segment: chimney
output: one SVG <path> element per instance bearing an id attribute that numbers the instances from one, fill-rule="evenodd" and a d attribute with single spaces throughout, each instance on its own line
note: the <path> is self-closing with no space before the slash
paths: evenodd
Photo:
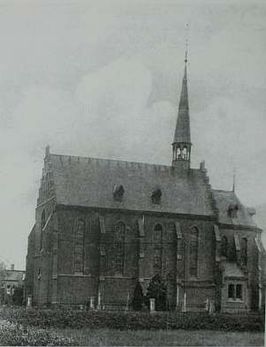
<path id="1" fill-rule="evenodd" d="M 15 269 L 15 265 L 13 264 L 11 264 L 11 270 L 13 271 Z"/>

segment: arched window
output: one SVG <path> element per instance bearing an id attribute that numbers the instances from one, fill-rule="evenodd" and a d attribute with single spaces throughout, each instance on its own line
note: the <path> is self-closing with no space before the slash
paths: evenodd
<path id="1" fill-rule="evenodd" d="M 242 238 L 241 241 L 241 261 L 243 265 L 247 265 L 247 255 L 248 257 L 247 250 L 248 242 L 246 238 Z"/>
<path id="2" fill-rule="evenodd" d="M 114 267 L 115 265 L 115 273 L 120 274 L 122 275 L 124 271 L 124 267 L 125 247 L 125 224 L 122 222 L 118 222 L 115 227 L 115 262 Z"/>
<path id="3" fill-rule="evenodd" d="M 156 224 L 154 228 L 153 235 L 153 243 L 156 244 L 160 244 L 161 246 L 162 238 L 162 228 L 161 224 Z"/>
<path id="4" fill-rule="evenodd" d="M 74 272 L 79 273 L 83 273 L 84 269 L 84 242 L 85 226 L 85 222 L 82 220 L 80 218 L 77 222 L 75 232 L 74 254 Z"/>
<path id="5" fill-rule="evenodd" d="M 45 210 L 43 210 L 41 216 L 41 225 L 40 240 L 40 251 L 43 247 L 44 231 L 45 230 L 43 230 L 45 226 L 46 220 Z"/>
<path id="6" fill-rule="evenodd" d="M 227 259 L 228 255 L 228 240 L 226 236 L 223 236 L 221 242 L 221 256 L 226 257 Z"/>
<path id="7" fill-rule="evenodd" d="M 153 264 L 154 272 L 157 274 L 161 272 L 162 268 L 162 235 L 163 229 L 161 224 L 156 224 L 153 231 Z"/>
<path id="8" fill-rule="evenodd" d="M 198 241 L 199 233 L 197 228 L 195 227 L 194 226 L 191 230 L 190 236 L 189 249 L 189 270 L 190 276 L 197 276 L 197 272 L 198 256 Z"/>

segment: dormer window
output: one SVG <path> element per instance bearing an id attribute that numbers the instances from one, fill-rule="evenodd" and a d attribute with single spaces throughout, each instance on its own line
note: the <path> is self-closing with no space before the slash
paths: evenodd
<path id="1" fill-rule="evenodd" d="M 123 185 L 115 185 L 113 190 L 113 194 L 114 200 L 119 201 L 121 202 L 123 198 L 124 193 L 125 191 Z"/>
<path id="2" fill-rule="evenodd" d="M 228 215 L 228 217 L 232 218 L 236 218 L 237 216 L 238 209 L 239 209 L 237 204 L 230 204 L 227 211 Z"/>
<path id="3" fill-rule="evenodd" d="M 157 189 L 153 191 L 151 197 L 152 203 L 156 204 L 160 204 L 161 200 L 162 193 L 160 189 Z"/>

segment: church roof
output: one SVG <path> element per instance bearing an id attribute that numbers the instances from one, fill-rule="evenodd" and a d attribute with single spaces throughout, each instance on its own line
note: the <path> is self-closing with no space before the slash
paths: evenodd
<path id="1" fill-rule="evenodd" d="M 191 143 L 190 130 L 189 106 L 188 99 L 187 77 L 187 66 L 185 65 L 184 77 L 183 78 L 181 94 L 179 103 L 178 116 L 176 126 L 173 143 Z"/>
<path id="2" fill-rule="evenodd" d="M 251 214 L 250 214 L 248 209 L 242 204 L 236 195 L 235 192 L 231 191 L 217 190 L 213 190 L 213 194 L 216 204 L 218 210 L 218 214 L 219 222 L 223 224 L 250 226 L 255 227 L 256 225 L 252 218 Z M 230 214 L 230 210 L 236 209 L 236 213 L 234 215 Z"/>
<path id="3" fill-rule="evenodd" d="M 191 214 L 198 215 L 213 215 L 212 202 L 208 187 L 200 170 L 192 169 L 185 174 L 170 166 L 156 165 L 132 162 L 89 158 L 50 154 L 50 161 L 54 184 L 56 200 L 58 204 L 77 206 L 124 209 L 140 211 L 153 211 L 169 213 Z M 114 198 L 114 193 L 120 185 L 124 188 L 123 197 L 120 201 Z M 161 192 L 160 203 L 155 203 L 152 200 L 152 193 L 159 189 Z"/>

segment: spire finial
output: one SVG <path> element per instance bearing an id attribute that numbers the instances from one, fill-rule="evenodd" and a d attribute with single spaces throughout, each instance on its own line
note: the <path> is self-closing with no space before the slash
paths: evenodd
<path id="1" fill-rule="evenodd" d="M 235 192 L 236 182 L 236 170 L 234 167 L 233 176 L 233 182 L 232 191 Z"/>
<path id="2" fill-rule="evenodd" d="M 188 38 L 189 26 L 187 22 L 186 27 L 186 33 L 185 46 L 186 50 L 185 48 L 185 59 L 184 61 L 186 65 L 188 61 Z"/>

